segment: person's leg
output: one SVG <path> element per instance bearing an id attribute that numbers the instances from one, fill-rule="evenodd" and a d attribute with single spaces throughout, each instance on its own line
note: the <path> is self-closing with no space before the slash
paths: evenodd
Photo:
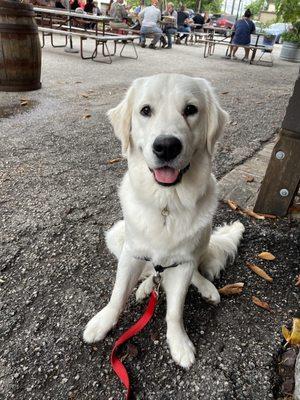
<path id="1" fill-rule="evenodd" d="M 153 27 L 152 29 L 151 27 L 151 33 L 155 34 L 154 35 L 154 37 L 152 41 L 151 42 L 151 48 L 154 48 L 156 44 L 160 39 L 162 36 L 162 31 L 161 29 L 157 27 Z"/>
<path id="2" fill-rule="evenodd" d="M 245 55 L 244 60 L 249 60 L 249 56 L 250 48 L 244 48 L 245 52 Z"/>
<path id="3" fill-rule="evenodd" d="M 146 39 L 147 29 L 144 28 L 146 27 L 141 27 L 140 34 L 140 43 L 141 47 L 145 47 L 146 45 Z"/>
<path id="4" fill-rule="evenodd" d="M 237 55 L 235 55 L 238 49 L 238 46 L 234 46 L 233 50 L 233 54 L 232 55 L 234 59 L 236 56 Z"/>
<path id="5" fill-rule="evenodd" d="M 168 48 L 172 48 L 172 35 L 174 35 L 175 34 L 177 30 L 174 28 L 168 28 L 166 31 L 168 42 Z"/>

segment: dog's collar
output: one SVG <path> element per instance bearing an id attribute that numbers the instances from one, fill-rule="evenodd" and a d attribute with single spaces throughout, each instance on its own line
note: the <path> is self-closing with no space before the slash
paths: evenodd
<path id="1" fill-rule="evenodd" d="M 147 261 L 145 262 L 150 262 L 152 263 L 154 268 L 156 272 L 156 273 L 161 274 L 159 273 L 165 272 L 163 271 L 170 268 L 174 268 L 182 264 L 186 263 L 186 261 L 185 261 L 178 263 L 174 263 L 168 266 L 163 266 L 159 264 L 154 264 L 150 257 L 143 257 L 135 256 L 134 258 L 138 260 Z"/>

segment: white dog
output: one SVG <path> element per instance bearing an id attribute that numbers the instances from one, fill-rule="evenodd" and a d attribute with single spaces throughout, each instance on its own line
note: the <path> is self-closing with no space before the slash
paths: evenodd
<path id="1" fill-rule="evenodd" d="M 224 268 L 228 257 L 234 257 L 244 229 L 240 221 L 220 227 L 212 233 L 212 219 L 217 206 L 216 181 L 211 172 L 211 160 L 215 143 L 221 134 L 227 119 L 227 114 L 221 107 L 209 83 L 205 80 L 177 74 L 161 74 L 135 80 L 121 103 L 108 114 L 116 135 L 121 140 L 123 152 L 128 158 L 128 170 L 123 179 L 120 190 L 120 196 L 124 219 L 115 224 L 106 235 L 107 245 L 119 260 L 115 285 L 109 303 L 89 321 L 84 332 L 84 340 L 89 343 L 102 340 L 117 322 L 128 298 L 141 276 L 150 275 L 138 288 L 136 295 L 139 300 L 148 295 L 153 287 L 154 265 L 169 266 L 175 263 L 177 267 L 165 269 L 162 274 L 162 284 L 166 293 L 167 305 L 167 339 L 173 359 L 182 367 L 189 368 L 194 361 L 195 349 L 183 326 L 183 310 L 186 294 L 190 283 L 194 284 L 205 299 L 216 305 L 220 300 L 219 293 L 213 284 L 201 275 L 199 271 L 211 280 Z"/>

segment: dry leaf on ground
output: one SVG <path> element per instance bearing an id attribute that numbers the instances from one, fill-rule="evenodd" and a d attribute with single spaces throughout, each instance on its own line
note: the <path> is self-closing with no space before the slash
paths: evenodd
<path id="1" fill-rule="evenodd" d="M 230 93 L 229 92 L 229 91 L 225 91 L 223 92 L 219 93 L 223 95 Z"/>
<path id="2" fill-rule="evenodd" d="M 237 125 L 238 122 L 236 121 L 231 121 L 230 124 L 234 126 Z"/>
<path id="3" fill-rule="evenodd" d="M 85 93 L 81 93 L 81 96 L 85 98 L 89 98 L 89 95 Z"/>
<path id="4" fill-rule="evenodd" d="M 219 293 L 226 296 L 227 295 L 239 294 L 242 292 L 244 285 L 244 283 L 240 282 L 237 283 L 225 285 L 225 286 L 219 289 L 218 288 Z"/>
<path id="5" fill-rule="evenodd" d="M 87 119 L 91 117 L 91 114 L 87 114 L 82 117 L 83 119 Z"/>
<path id="6" fill-rule="evenodd" d="M 246 214 L 257 219 L 263 220 L 266 218 L 263 215 L 255 213 L 253 210 L 247 209 L 243 209 L 242 211 Z"/>
<path id="7" fill-rule="evenodd" d="M 294 345 L 300 346 L 300 318 L 293 318 L 293 326 L 291 331 L 290 331 L 284 326 L 282 326 L 282 333 L 285 339 L 289 344 Z"/>
<path id="8" fill-rule="evenodd" d="M 21 101 L 23 100 L 21 100 L 20 104 L 21 106 L 25 106 L 28 105 L 28 101 L 26 100 Z"/>
<path id="9" fill-rule="evenodd" d="M 245 181 L 250 183 L 251 182 L 255 181 L 254 180 L 254 176 L 248 175 L 246 176 L 245 177 Z"/>
<path id="10" fill-rule="evenodd" d="M 107 161 L 107 164 L 112 164 L 117 163 L 125 159 L 121 157 L 113 159 Z"/>
<path id="11" fill-rule="evenodd" d="M 226 201 L 230 208 L 235 211 L 236 210 L 239 208 L 238 204 L 236 204 L 238 203 L 232 200 L 229 199 Z"/>
<path id="12" fill-rule="evenodd" d="M 275 215 L 271 214 L 267 214 L 261 213 L 262 214 L 258 214 L 265 217 L 266 218 L 274 219 L 279 218 Z"/>
<path id="13" fill-rule="evenodd" d="M 266 260 L 270 261 L 275 260 L 276 257 L 271 253 L 269 252 L 262 252 L 257 256 L 260 258 L 264 260 Z"/>
<path id="14" fill-rule="evenodd" d="M 300 276 L 299 274 L 296 278 L 296 282 L 295 285 L 300 287 Z"/>
<path id="15" fill-rule="evenodd" d="M 246 265 L 255 273 L 264 279 L 269 282 L 272 282 L 273 280 L 273 278 L 267 274 L 264 270 L 256 265 L 251 263 L 247 261 L 246 260 Z"/>
<path id="16" fill-rule="evenodd" d="M 136 357 L 138 354 L 138 348 L 134 345 L 130 343 L 127 345 L 127 349 L 128 355 L 130 355 L 132 357 Z"/>
<path id="17" fill-rule="evenodd" d="M 271 312 L 271 309 L 268 303 L 260 300 L 260 299 L 255 296 L 252 296 L 252 300 L 254 304 L 261 308 L 265 309 L 270 312 Z"/>

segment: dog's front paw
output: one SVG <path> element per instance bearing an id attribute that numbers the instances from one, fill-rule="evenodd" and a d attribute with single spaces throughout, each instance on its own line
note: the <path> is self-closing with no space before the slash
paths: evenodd
<path id="1" fill-rule="evenodd" d="M 207 279 L 205 283 L 201 285 L 201 290 L 198 289 L 200 293 L 204 300 L 211 304 L 216 305 L 220 303 L 220 295 L 216 287 L 209 281 Z"/>
<path id="2" fill-rule="evenodd" d="M 153 276 L 150 276 L 142 282 L 139 286 L 136 292 L 136 299 L 137 301 L 141 301 L 146 298 L 150 294 L 153 289 L 154 285 L 153 280 Z"/>
<path id="3" fill-rule="evenodd" d="M 114 326 L 117 323 L 118 317 L 117 311 L 108 305 L 94 316 L 87 324 L 83 334 L 83 338 L 85 342 L 89 343 L 93 343 L 104 339 L 107 334 Z"/>
<path id="4" fill-rule="evenodd" d="M 192 284 L 196 287 L 203 298 L 205 300 L 210 303 L 214 305 L 217 305 L 220 301 L 220 296 L 218 291 L 214 285 L 213 283 L 212 283 L 207 279 L 202 276 L 198 271 L 194 271 L 192 278 Z"/>
<path id="5" fill-rule="evenodd" d="M 168 334 L 168 342 L 170 350 L 171 355 L 174 361 L 180 366 L 187 369 L 191 367 L 195 360 L 195 349 L 193 344 L 185 332 L 184 333 L 178 334 L 178 333 L 174 335 Z"/>

